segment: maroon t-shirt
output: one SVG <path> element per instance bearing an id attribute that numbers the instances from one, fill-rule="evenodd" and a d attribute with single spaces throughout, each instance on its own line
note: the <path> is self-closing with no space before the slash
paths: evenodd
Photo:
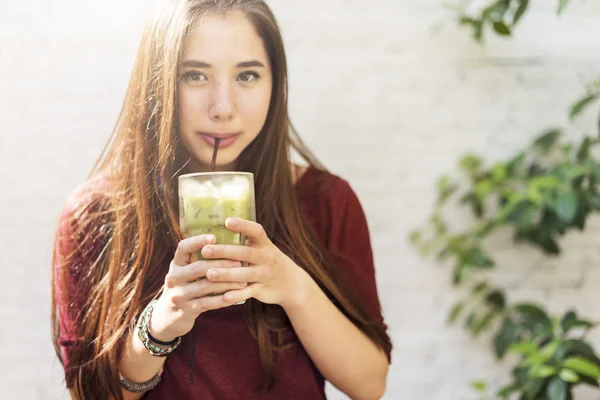
<path id="1" fill-rule="evenodd" d="M 286 336 L 286 342 L 291 340 L 292 344 L 280 357 L 276 383 L 270 391 L 255 392 L 261 378 L 260 357 L 257 343 L 251 335 L 243 311 L 246 304 L 203 313 L 198 317 L 194 329 L 184 337 L 180 346 L 167 357 L 161 383 L 143 398 L 150 399 L 324 399 L 324 379 L 291 328 Z M 317 236 L 341 268 L 346 282 L 376 321 L 385 329 L 376 287 L 373 258 L 368 228 L 364 213 L 357 196 L 346 181 L 332 174 L 310 167 L 296 184 L 298 198 L 303 212 Z M 69 315 L 59 290 L 57 294 L 60 316 L 60 339 L 65 369 L 69 367 L 69 348 L 76 339 L 73 334 L 73 320 Z M 62 239 L 56 247 L 56 264 L 60 265 L 61 256 L 67 254 L 70 247 L 66 239 L 70 237 L 65 224 L 61 224 L 60 235 Z M 191 349 L 195 349 L 193 367 L 190 367 Z M 69 292 L 78 292 L 74 286 L 69 285 Z M 68 279 L 75 284 L 78 279 Z M 190 373 L 194 379 L 190 383 Z"/>

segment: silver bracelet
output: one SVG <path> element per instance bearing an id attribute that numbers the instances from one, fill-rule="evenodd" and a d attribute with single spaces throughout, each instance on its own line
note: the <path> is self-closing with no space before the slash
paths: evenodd
<path id="1" fill-rule="evenodd" d="M 145 382 L 141 383 L 136 383 L 129 380 L 120 373 L 119 374 L 121 386 L 130 392 L 135 393 L 142 393 L 147 392 L 154 389 L 161 381 L 162 369 L 156 375 L 149 380 Z"/>

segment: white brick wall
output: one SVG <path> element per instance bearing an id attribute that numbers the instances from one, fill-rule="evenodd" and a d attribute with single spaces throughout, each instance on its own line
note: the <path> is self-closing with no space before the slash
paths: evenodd
<path id="1" fill-rule="evenodd" d="M 329 168 L 349 180 L 362 200 L 371 226 L 381 297 L 395 346 L 386 399 L 419 399 L 452 400 L 470 397 L 469 382 L 477 377 L 502 382 L 509 367 L 495 364 L 485 340 L 472 342 L 463 330 L 444 326 L 447 309 L 458 294 L 449 286 L 448 270 L 419 258 L 406 241 L 407 232 L 428 216 L 435 178 L 453 166 L 466 149 L 481 152 L 493 159 L 511 154 L 545 126 L 566 123 L 566 109 L 582 91 L 582 85 L 596 77 L 600 68 L 600 5 L 591 1 L 576 0 L 559 20 L 554 14 L 556 0 L 534 1 L 535 7 L 517 30 L 513 41 L 489 37 L 487 47 L 479 47 L 443 12 L 441 0 L 271 0 L 283 29 L 290 63 L 292 117 L 300 132 Z M 0 0 L 0 179 L 4 186 L 0 199 L 0 399 L 66 399 L 49 337 L 49 292 L 51 241 L 59 207 L 67 194 L 85 177 L 113 125 L 121 103 L 146 10 L 147 0 L 74 1 Z M 530 249 L 515 249 L 504 236 L 494 241 L 503 268 L 495 273 L 499 282 L 507 285 L 515 299 L 536 299 L 547 302 L 556 313 L 574 305 L 591 317 L 600 318 L 596 297 L 600 283 L 598 238 L 600 220 L 595 218 L 584 235 L 571 234 L 564 242 L 566 251 L 561 261 L 549 261 Z M 595 116 L 589 114 L 575 126 L 590 131 Z M 446 23 L 436 36 L 430 30 L 441 19 Z M 582 391 L 576 398 L 584 400 L 598 397 Z M 331 389 L 331 398 L 344 398 Z M 596 333 L 594 340 L 600 346 L 600 334 Z"/>

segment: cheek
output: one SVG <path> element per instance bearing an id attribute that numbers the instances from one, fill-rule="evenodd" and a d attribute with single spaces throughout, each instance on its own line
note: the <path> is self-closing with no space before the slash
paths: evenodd
<path id="1" fill-rule="evenodd" d="M 270 87 L 257 93 L 250 97 L 243 99 L 243 103 L 239 105 L 242 110 L 243 108 L 244 119 L 247 123 L 252 124 L 254 129 L 260 130 L 266 119 L 269 109 L 271 94 Z"/>
<path id="2" fill-rule="evenodd" d="M 196 113 L 193 111 L 198 107 L 194 102 L 194 98 L 188 93 L 184 91 L 180 91 L 178 98 L 178 107 L 179 109 L 178 114 L 180 126 L 185 130 L 192 122 L 192 118 Z"/>

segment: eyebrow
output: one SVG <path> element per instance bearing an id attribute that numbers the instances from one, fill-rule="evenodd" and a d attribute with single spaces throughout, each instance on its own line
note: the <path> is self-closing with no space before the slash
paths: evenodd
<path id="1" fill-rule="evenodd" d="M 213 66 L 210 64 L 202 61 L 196 60 L 186 60 L 181 63 L 181 67 L 205 68 L 210 68 Z M 260 67 L 265 68 L 265 65 L 261 62 L 257 60 L 252 60 L 248 61 L 241 62 L 236 65 L 236 68 L 241 68 Z"/>

